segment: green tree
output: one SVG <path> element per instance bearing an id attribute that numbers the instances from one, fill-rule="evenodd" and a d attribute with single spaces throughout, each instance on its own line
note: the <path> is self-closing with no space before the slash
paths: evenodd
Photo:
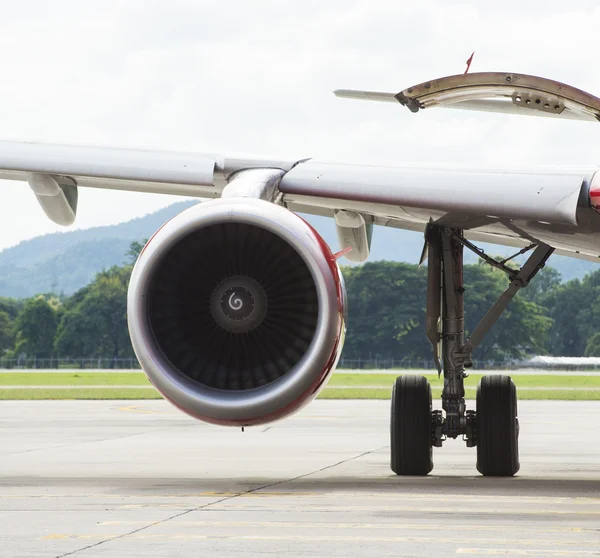
<path id="1" fill-rule="evenodd" d="M 527 300 L 534 302 L 543 306 L 543 302 L 548 293 L 557 288 L 561 285 L 561 274 L 555 269 L 551 267 L 545 267 L 538 272 L 528 286 L 520 291 L 519 295 Z"/>
<path id="2" fill-rule="evenodd" d="M 348 330 L 344 351 L 344 357 L 411 359 L 428 357 L 428 341 L 424 335 L 426 270 L 415 265 L 382 261 L 354 267 L 347 267 L 343 269 L 348 295 Z"/>
<path id="3" fill-rule="evenodd" d="M 561 356 L 582 356 L 586 351 L 590 338 L 596 333 L 600 331 L 600 271 L 586 275 L 582 280 L 576 279 L 560 285 L 548 292 L 541 300 L 553 322 L 552 326 L 549 332 L 548 349 L 551 354 Z"/>
<path id="4" fill-rule="evenodd" d="M 138 258 L 148 241 L 148 239 L 143 239 L 141 242 L 137 241 L 132 241 L 126 253 L 127 259 L 128 257 L 127 264 L 134 265 Z"/>
<path id="5" fill-rule="evenodd" d="M 21 310 L 23 306 L 23 301 L 12 298 L 0 297 L 0 312 L 6 312 L 12 321 L 15 319 Z"/>
<path id="6" fill-rule="evenodd" d="M 475 351 L 474 358 L 484 360 L 498 360 L 521 357 L 536 352 L 545 352 L 546 339 L 552 322 L 546 315 L 543 307 L 523 296 L 516 296 Z M 465 288 L 465 329 L 468 336 L 473 330 L 509 284 L 509 278 L 501 271 L 484 265 L 467 265 L 464 270 Z"/>
<path id="7" fill-rule="evenodd" d="M 586 346 L 585 355 L 587 357 L 600 357 L 600 331 L 593 335 L 589 338 Z"/>
<path id="8" fill-rule="evenodd" d="M 58 322 L 60 302 L 54 298 L 49 300 L 41 296 L 27 300 L 15 321 L 15 354 L 25 354 L 29 356 L 41 358 L 50 358 L 53 354 L 53 344 Z"/>
<path id="9" fill-rule="evenodd" d="M 58 329 L 55 342 L 56 352 L 61 356 L 82 356 L 98 358 L 128 358 L 134 356 L 128 334 L 126 311 L 127 289 L 131 270 L 130 266 L 114 267 L 98 274 L 92 283 L 74 295 L 67 305 Z"/>
<path id="10" fill-rule="evenodd" d="M 372 358 L 376 357 L 400 359 L 432 359 L 432 349 L 425 335 L 425 315 L 427 270 L 414 265 L 389 262 L 372 262 L 359 267 L 347 267 L 343 269 L 348 293 L 349 325 L 344 352 L 346 358 Z M 552 322 L 545 314 L 544 308 L 535 302 L 522 297 L 517 296 L 474 353 L 474 358 L 483 360 L 517 358 L 532 352 L 544 352 L 548 331 Z M 471 333 L 509 283 L 505 274 L 486 266 L 466 265 L 465 270 L 465 312 L 466 334 Z"/>
<path id="11" fill-rule="evenodd" d="M 10 317 L 8 313 L 4 311 L 0 311 L 0 356 L 3 356 L 7 350 L 12 348 L 14 339 L 13 332 L 13 322 Z"/>

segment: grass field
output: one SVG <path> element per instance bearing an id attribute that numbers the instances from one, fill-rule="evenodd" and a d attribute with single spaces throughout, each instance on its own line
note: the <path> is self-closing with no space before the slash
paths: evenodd
<path id="1" fill-rule="evenodd" d="M 109 372 L 103 371 L 75 372 L 26 372 L 0 371 L 0 400 L 65 399 L 157 399 L 161 397 L 151 386 L 143 372 Z M 513 378 L 519 390 L 519 399 L 556 400 L 600 400 L 600 374 L 591 376 L 543 375 L 515 375 Z M 394 380 L 394 375 L 377 373 L 359 374 L 350 374 L 339 372 L 334 374 L 328 385 L 320 395 L 322 399 L 385 399 L 389 398 Z M 466 379 L 466 396 L 470 399 L 475 398 L 475 388 L 482 375 L 474 374 Z M 424 374 L 431 383 L 434 398 L 439 397 L 443 383 L 435 374 Z"/>
<path id="2" fill-rule="evenodd" d="M 125 372 L 121 373 L 117 372 L 113 372 L 91 371 L 91 372 L 66 373 L 60 372 L 37 372 L 33 373 L 29 372 L 0 372 L 0 389 L 4 386 L 82 386 L 113 386 L 117 387 L 126 386 L 146 386 L 151 384 L 143 372 Z"/>

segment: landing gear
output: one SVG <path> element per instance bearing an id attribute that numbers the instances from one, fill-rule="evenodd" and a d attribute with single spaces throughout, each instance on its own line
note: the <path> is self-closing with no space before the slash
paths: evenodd
<path id="1" fill-rule="evenodd" d="M 512 476 L 517 473 L 520 467 L 518 451 L 518 443 L 519 427 L 517 413 L 517 395 L 515 385 L 509 376 L 497 375 L 483 377 L 478 385 L 476 405 L 477 411 L 477 469 L 483 476 Z"/>
<path id="2" fill-rule="evenodd" d="M 432 398 L 430 385 L 426 378 L 419 376 L 399 376 L 393 386 L 390 427 L 391 443 L 391 470 L 398 475 L 426 475 L 433 469 L 432 438 Z"/>
<path id="3" fill-rule="evenodd" d="M 442 227 L 430 223 L 426 232 L 426 245 L 428 249 L 428 284 L 426 322 L 426 333 L 434 348 L 434 357 L 439 375 L 443 374 L 442 410 L 431 411 L 431 390 L 426 378 L 405 376 L 397 379 L 392 396 L 391 435 L 391 468 L 397 475 L 427 475 L 432 469 L 432 446 L 441 447 L 445 440 L 462 436 L 468 447 L 477 446 L 477 469 L 483 476 L 512 476 L 519 470 L 517 401 L 516 388 L 509 376 L 484 376 L 477 389 L 477 411 L 466 410 L 464 380 L 467 376 L 466 369 L 472 366 L 472 353 L 501 315 L 517 292 L 528 285 L 537 272 L 543 268 L 554 249 L 544 244 L 531 245 L 506 260 L 496 261 L 464 238 L 462 230 Z M 465 342 L 464 323 L 463 250 L 465 246 L 473 251 L 487 263 L 507 273 L 511 282 L 468 338 Z M 532 253 L 521 269 L 516 270 L 505 265 L 509 260 L 533 249 Z"/>

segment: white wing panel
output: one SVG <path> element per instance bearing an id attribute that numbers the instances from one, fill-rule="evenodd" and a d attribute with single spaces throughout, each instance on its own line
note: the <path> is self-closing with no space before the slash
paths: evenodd
<path id="1" fill-rule="evenodd" d="M 55 176 L 67 176 L 75 179 L 78 185 L 121 188 L 128 183 L 132 183 L 131 189 L 147 190 L 142 184 L 172 184 L 186 186 L 213 186 L 216 157 L 200 154 L 83 146 L 71 146 L 34 143 L 0 141 L 0 178 L 12 180 L 29 180 L 29 175 L 33 173 Z"/>
<path id="2" fill-rule="evenodd" d="M 542 173 L 454 170 L 441 170 L 395 167 L 384 167 L 332 164 L 309 161 L 297 165 L 284 176 L 280 184 L 281 192 L 288 195 L 336 199 L 381 204 L 398 207 L 406 207 L 496 218 L 523 219 L 556 224 L 577 224 L 577 205 L 583 183 L 594 173 Z"/>

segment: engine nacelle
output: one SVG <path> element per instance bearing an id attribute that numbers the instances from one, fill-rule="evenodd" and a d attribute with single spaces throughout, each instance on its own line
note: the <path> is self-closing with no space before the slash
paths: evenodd
<path id="1" fill-rule="evenodd" d="M 291 414 L 315 398 L 334 369 L 341 352 L 345 327 L 345 294 L 341 272 L 327 244 L 314 229 L 294 213 L 268 202 L 249 198 L 229 198 L 204 202 L 184 211 L 163 226 L 150 240 L 140 255 L 132 274 L 128 296 L 128 322 L 133 347 L 145 373 L 163 396 L 186 413 L 210 423 L 239 426 L 267 423 Z"/>

